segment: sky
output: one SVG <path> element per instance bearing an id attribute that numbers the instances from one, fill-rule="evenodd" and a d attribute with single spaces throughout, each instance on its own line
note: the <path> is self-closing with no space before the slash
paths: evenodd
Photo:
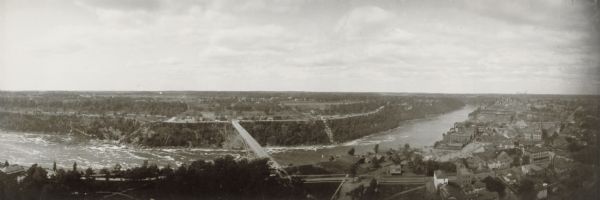
<path id="1" fill-rule="evenodd" d="M 244 91 L 312 91 L 387 92 L 458 93 L 511 93 L 600 94 L 600 33 L 596 29 L 599 19 L 587 0 L 409 0 L 132 0 L 0 0 L 0 90 L 221 90 Z"/>

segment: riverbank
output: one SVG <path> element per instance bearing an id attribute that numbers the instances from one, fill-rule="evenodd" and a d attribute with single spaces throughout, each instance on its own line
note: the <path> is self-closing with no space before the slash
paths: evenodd
<path id="1" fill-rule="evenodd" d="M 121 165 L 124 169 L 141 165 L 145 159 L 152 163 L 161 166 L 169 165 L 173 166 L 191 162 L 199 159 L 208 160 L 229 155 L 236 158 L 247 157 L 251 154 L 246 150 L 199 148 L 140 148 L 134 145 L 123 144 L 110 140 L 101 140 L 82 138 L 75 136 L 22 133 L 18 133 L 5 131 L 0 131 L 0 161 L 8 160 L 11 163 L 29 166 L 36 163 L 43 167 L 52 167 L 53 162 L 56 162 L 58 166 L 68 168 L 76 161 L 80 167 L 86 167 L 101 168 L 106 167 L 110 168 L 117 164 Z"/>
<path id="2" fill-rule="evenodd" d="M 350 148 L 354 148 L 356 154 L 365 154 L 373 151 L 373 146 L 378 143 L 380 151 L 386 151 L 390 149 L 396 149 L 403 146 L 408 143 L 411 147 L 420 148 L 428 146 L 432 146 L 434 142 L 442 139 L 442 134 L 448 130 L 455 122 L 467 120 L 469 113 L 473 111 L 476 107 L 468 105 L 458 110 L 425 118 L 404 121 L 396 128 L 367 136 L 362 138 L 336 145 L 314 146 L 310 146 L 310 148 L 302 149 L 272 151 L 272 155 L 281 165 L 304 165 L 328 161 L 330 156 L 345 155 Z"/>
<path id="3" fill-rule="evenodd" d="M 133 145 L 122 144 L 104 140 L 77 141 L 77 137 L 62 135 L 28 134 L 0 131 L 0 160 L 8 160 L 12 163 L 18 163 L 24 165 L 29 165 L 36 163 L 49 167 L 55 161 L 61 166 L 70 167 L 74 161 L 81 166 L 90 166 L 95 168 L 110 167 L 118 163 L 124 167 L 139 166 L 144 160 L 161 165 L 175 165 L 201 159 L 212 159 L 230 154 L 235 157 L 242 157 L 251 156 L 247 151 L 241 150 L 202 148 L 140 148 Z M 379 144 L 382 151 L 391 148 L 397 148 L 407 143 L 414 147 L 430 146 L 435 141 L 441 139 L 443 133 L 456 122 L 465 120 L 467 116 L 476 107 L 466 106 L 458 110 L 447 113 L 420 119 L 410 120 L 402 122 L 399 127 L 340 144 L 334 145 L 319 145 L 288 147 L 275 146 L 266 148 L 281 165 L 297 165 L 310 164 L 327 160 L 332 155 L 344 155 L 350 148 L 355 147 L 357 155 L 372 151 L 373 145 Z"/>

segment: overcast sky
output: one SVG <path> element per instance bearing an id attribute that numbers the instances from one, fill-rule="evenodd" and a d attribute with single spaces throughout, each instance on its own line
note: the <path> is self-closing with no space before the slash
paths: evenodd
<path id="1" fill-rule="evenodd" d="M 172 0 L 0 0 L 0 90 L 254 90 L 323 91 L 422 92 L 467 93 L 523 93 L 600 94 L 600 56 L 598 32 L 594 31 L 590 9 L 586 0 L 536 0 L 421 0 L 344 1 L 340 0 L 221 0 L 210 1 Z"/>

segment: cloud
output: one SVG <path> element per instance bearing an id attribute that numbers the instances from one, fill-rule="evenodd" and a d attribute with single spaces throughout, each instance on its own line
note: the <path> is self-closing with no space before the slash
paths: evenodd
<path id="1" fill-rule="evenodd" d="M 9 11 L 19 10 L 8 14 L 6 56 L 3 73 L 12 74 L 1 88 L 17 88 L 127 89 L 128 85 L 136 89 L 306 90 L 460 92 L 544 92 L 557 93 L 574 92 L 597 93 L 590 85 L 599 85 L 599 79 L 591 74 L 598 73 L 598 55 L 600 50 L 592 45 L 599 41 L 592 30 L 586 14 L 587 8 L 581 3 L 571 5 L 559 0 L 506 1 L 470 0 L 343 1 L 250 0 L 241 2 L 233 0 L 168 0 L 76 1 L 72 4 L 67 1 L 37 9 L 26 2 L 11 2 Z M 18 78 L 33 72 L 40 72 L 36 77 L 40 83 L 28 83 Z M 81 78 L 64 79 L 65 74 Z M 125 79 L 119 82 L 111 81 L 115 78 Z M 104 76 L 94 77 L 88 74 L 99 74 Z"/>
<path id="2" fill-rule="evenodd" d="M 348 39 L 371 36 L 378 33 L 384 31 L 388 24 L 394 18 L 394 14 L 390 13 L 383 9 L 376 6 L 366 6 L 362 7 L 358 7 L 351 10 L 345 15 L 341 18 L 336 26 L 335 32 L 344 37 Z"/>
<path id="3" fill-rule="evenodd" d="M 81 5 L 84 5 L 101 9 L 113 10 L 132 11 L 153 11 L 159 9 L 161 5 L 161 0 L 80 0 L 76 2 Z"/>

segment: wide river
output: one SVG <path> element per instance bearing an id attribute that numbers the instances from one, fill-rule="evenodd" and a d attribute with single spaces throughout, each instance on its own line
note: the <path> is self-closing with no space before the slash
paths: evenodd
<path id="1" fill-rule="evenodd" d="M 119 144 L 107 141 L 93 140 L 61 135 L 34 134 L 0 131 L 0 161 L 8 160 L 9 162 L 23 165 L 40 164 L 45 167 L 51 167 L 54 161 L 60 167 L 69 167 L 75 162 L 82 167 L 91 167 L 96 168 L 111 167 L 118 163 L 124 167 L 138 166 L 145 160 L 163 166 L 169 164 L 173 166 L 199 159 L 211 159 L 226 155 L 231 155 L 235 157 L 244 157 L 249 155 L 248 151 L 221 149 L 181 148 L 171 148 L 149 149 Z M 455 122 L 464 121 L 469 113 L 473 111 L 476 107 L 466 106 L 458 110 L 440 115 L 431 116 L 423 119 L 405 121 L 397 128 L 341 144 L 324 146 L 278 147 L 268 147 L 267 149 L 279 163 L 284 165 L 291 164 L 295 165 L 312 163 L 325 160 L 331 155 L 338 155 L 345 154 L 350 148 L 354 147 L 357 154 L 373 151 L 373 145 L 379 144 L 382 151 L 392 148 L 398 148 L 407 143 L 414 147 L 431 146 L 436 141 L 441 139 L 443 133 L 453 126 Z"/>

